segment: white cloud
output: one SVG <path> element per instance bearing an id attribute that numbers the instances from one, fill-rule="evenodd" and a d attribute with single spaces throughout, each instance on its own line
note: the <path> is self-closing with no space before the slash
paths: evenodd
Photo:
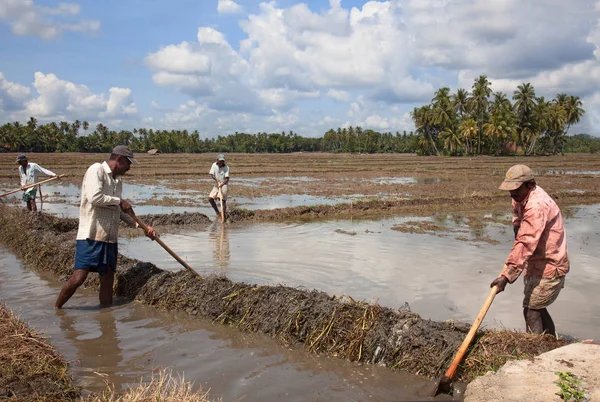
<path id="1" fill-rule="evenodd" d="M 0 20 L 6 20 L 11 26 L 13 33 L 17 35 L 32 35 L 37 36 L 43 39 L 53 39 L 59 37 L 65 32 L 72 32 L 93 33 L 99 30 L 101 25 L 99 21 L 94 20 L 72 19 L 80 13 L 80 5 L 72 3 L 59 3 L 57 7 L 44 7 L 36 5 L 33 0 L 0 0 Z"/>
<path id="2" fill-rule="evenodd" d="M 210 73 L 211 67 L 211 60 L 207 55 L 199 53 L 194 49 L 193 45 L 187 42 L 183 42 L 178 45 L 170 45 L 163 48 L 159 51 L 148 56 L 145 61 L 148 66 L 153 69 L 169 73 L 182 74 L 195 74 L 206 75 Z"/>
<path id="3" fill-rule="evenodd" d="M 22 108 L 24 103 L 30 96 L 30 89 L 17 83 L 6 80 L 6 79 L 2 73 L 0 73 L 0 110 L 11 111 L 17 110 Z"/>
<path id="4" fill-rule="evenodd" d="M 132 115 L 136 114 L 138 110 L 136 105 L 133 101 L 131 96 L 132 92 L 131 89 L 125 88 L 112 87 L 109 91 L 110 95 L 107 103 L 105 117 L 116 117 Z"/>
<path id="5" fill-rule="evenodd" d="M 242 82 L 243 76 L 247 71 L 247 62 L 232 49 L 221 32 L 209 27 L 202 27 L 198 29 L 198 43 L 183 42 L 177 45 L 168 45 L 147 56 L 145 60 L 146 65 L 153 71 L 153 80 L 157 85 L 175 88 L 194 97 L 204 97 L 211 96 L 214 102 L 221 100 L 231 105 L 232 101 L 224 99 L 225 95 L 232 96 L 232 100 L 236 98 L 235 86 L 245 87 Z M 248 89 L 242 88 L 239 92 L 240 96 L 249 93 Z M 253 104 L 258 96 L 255 93 L 251 100 Z"/>
<path id="6" fill-rule="evenodd" d="M 327 92 L 327 96 L 331 98 L 332 99 L 343 102 L 348 102 L 350 99 L 350 94 L 346 91 L 344 91 L 331 89 Z"/>
<path id="7" fill-rule="evenodd" d="M 237 3 L 231 0 L 218 0 L 217 11 L 221 14 L 234 14 L 239 13 L 243 11 L 243 8 Z"/>
<path id="8" fill-rule="evenodd" d="M 111 87 L 107 98 L 105 94 L 95 94 L 86 86 L 59 79 L 56 75 L 35 72 L 33 86 L 38 95 L 32 97 L 30 89 L 21 85 L 8 82 L 0 73 L 0 99 L 4 105 L 4 110 L 8 112 L 13 119 L 25 120 L 32 116 L 38 118 L 42 121 L 61 119 L 99 120 L 108 119 L 112 122 L 116 119 L 131 118 L 137 114 L 137 107 L 132 98 L 132 91 L 127 88 Z M 7 103 L 13 107 L 6 108 Z"/>

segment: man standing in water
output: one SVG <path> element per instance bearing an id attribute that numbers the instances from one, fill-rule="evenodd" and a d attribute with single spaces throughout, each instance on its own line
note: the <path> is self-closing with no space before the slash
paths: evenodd
<path id="1" fill-rule="evenodd" d="M 219 189 L 223 208 L 223 215 L 226 216 L 226 202 L 228 190 L 229 175 L 230 175 L 229 167 L 225 161 L 224 155 L 218 154 L 217 161 L 212 164 L 209 174 L 215 182 L 215 184 L 209 195 L 209 201 L 216 213 L 218 218 L 221 215 L 214 199 L 219 197 Z"/>
<path id="2" fill-rule="evenodd" d="M 512 249 L 506 261 L 501 276 L 493 281 L 490 286 L 498 286 L 498 293 L 503 291 L 507 283 L 513 283 L 525 269 L 523 311 L 527 331 L 538 334 L 545 333 L 556 336 L 555 326 L 547 308 L 558 296 L 565 283 L 565 277 L 570 268 L 567 250 L 566 237 L 560 210 L 556 203 L 541 187 L 537 186 L 531 169 L 524 165 L 515 165 L 508 170 L 504 181 L 499 188 L 510 192 L 514 216 L 513 220 L 515 239 Z"/>
<path id="3" fill-rule="evenodd" d="M 22 187 L 33 184 L 38 182 L 38 172 L 55 178 L 56 174 L 49 170 L 42 167 L 35 163 L 29 163 L 27 157 L 21 153 L 16 159 L 16 163 L 20 165 L 18 169 L 20 177 L 21 188 Z M 23 198 L 29 211 L 37 212 L 37 208 L 35 200 L 39 186 L 35 186 L 23 191 Z"/>
<path id="4" fill-rule="evenodd" d="M 133 153 L 126 145 L 119 145 L 114 148 L 108 161 L 101 163 L 95 163 L 88 168 L 84 177 L 81 192 L 79 226 L 76 241 L 76 249 L 74 271 L 71 277 L 64 285 L 55 303 L 55 308 L 61 308 L 84 282 L 90 272 L 97 272 L 100 277 L 100 287 L 99 300 L 101 305 L 112 305 L 112 299 L 114 276 L 116 269 L 118 250 L 117 244 L 119 223 L 121 219 L 132 227 L 138 227 L 137 223 L 125 212 L 131 208 L 130 202 L 122 198 L 122 182 L 121 178 L 130 168 L 131 164 L 140 164 L 133 158 Z M 156 234 L 152 227 L 148 227 L 145 235 L 154 241 Z"/>

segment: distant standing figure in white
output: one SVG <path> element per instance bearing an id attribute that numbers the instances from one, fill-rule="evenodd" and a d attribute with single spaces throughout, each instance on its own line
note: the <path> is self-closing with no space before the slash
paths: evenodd
<path id="1" fill-rule="evenodd" d="M 15 162 L 20 165 L 18 169 L 19 171 L 21 187 L 37 183 L 38 181 L 38 172 L 48 176 L 55 177 L 55 173 L 42 167 L 36 163 L 29 163 L 26 156 L 22 154 L 19 154 Z M 29 211 L 37 212 L 37 208 L 35 200 L 39 186 L 34 186 L 24 191 L 23 198 Z"/>
<path id="2" fill-rule="evenodd" d="M 216 162 L 212 164 L 209 174 L 215 182 L 215 184 L 209 195 L 209 201 L 216 213 L 218 218 L 221 215 L 214 198 L 219 198 L 219 189 L 222 203 L 223 212 L 223 216 L 226 216 L 226 202 L 228 191 L 228 185 L 230 173 L 229 167 L 225 161 L 224 155 L 219 154 Z"/>

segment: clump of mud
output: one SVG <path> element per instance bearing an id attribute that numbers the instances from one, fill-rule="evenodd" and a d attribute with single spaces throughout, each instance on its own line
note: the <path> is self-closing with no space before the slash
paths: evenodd
<path id="1" fill-rule="evenodd" d="M 166 272 L 151 264 L 119 256 L 115 287 L 116 294 L 164 309 L 180 310 L 246 331 L 267 333 L 287 345 L 303 343 L 307 350 L 359 362 L 376 363 L 433 378 L 440 377 L 468 331 L 469 325 L 452 322 L 437 322 L 423 319 L 406 307 L 397 310 L 344 297 L 332 296 L 320 291 L 282 286 L 260 286 L 232 281 L 224 276 L 199 277 L 184 270 L 177 272 Z M 75 248 L 75 228 L 70 232 L 61 231 L 71 226 L 50 221 L 56 219 L 43 214 L 34 214 L 12 208 L 0 209 L 0 241 L 31 266 L 61 275 L 71 274 Z M 527 358 L 563 345 L 566 341 L 542 342 L 542 337 L 507 331 L 494 332 L 481 332 L 470 357 L 457 372 L 456 379 L 469 379 L 510 359 Z M 90 275 L 87 286 L 98 287 L 97 275 Z"/>
<path id="2" fill-rule="evenodd" d="M 201 213 L 185 213 L 175 213 L 163 215 L 150 214 L 146 215 L 140 215 L 139 218 L 146 224 L 152 226 L 181 225 L 189 225 L 206 224 L 211 223 L 211 220 L 205 215 Z"/>

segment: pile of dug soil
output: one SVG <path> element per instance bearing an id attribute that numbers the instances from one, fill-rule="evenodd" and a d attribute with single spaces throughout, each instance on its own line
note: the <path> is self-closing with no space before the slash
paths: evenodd
<path id="1" fill-rule="evenodd" d="M 307 350 L 359 362 L 376 363 L 433 378 L 441 375 L 468 331 L 469 325 L 453 322 L 437 322 L 423 319 L 406 306 L 397 310 L 373 304 L 356 301 L 349 297 L 335 297 L 319 291 L 279 286 L 261 286 L 237 282 L 221 276 L 199 277 L 184 270 L 175 273 L 162 270 L 151 264 L 119 256 L 118 268 L 115 284 L 115 294 L 169 310 L 180 310 L 246 331 L 266 333 L 286 344 L 303 343 Z M 71 274 L 74 259 L 76 227 L 73 222 L 43 214 L 33 214 L 17 208 L 0 207 L 0 242 L 35 269 L 50 271 L 61 277 Z M 499 366 L 508 360 L 529 357 L 564 345 L 566 341 L 509 331 L 489 331 L 479 333 L 469 356 L 456 374 L 458 379 L 467 380 Z M 98 288 L 97 275 L 91 275 L 85 285 Z"/>
<path id="2" fill-rule="evenodd" d="M 41 338 L 16 317 L 0 303 L 0 400 L 29 401 L 71 401 L 80 400 L 80 392 L 68 374 L 68 365 L 64 358 L 48 343 Z"/>

